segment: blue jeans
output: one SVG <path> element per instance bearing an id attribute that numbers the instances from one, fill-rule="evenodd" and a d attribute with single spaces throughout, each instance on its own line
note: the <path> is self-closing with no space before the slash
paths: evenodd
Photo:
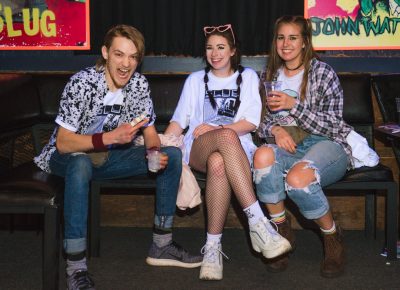
<path id="1" fill-rule="evenodd" d="M 310 135 L 303 140 L 296 148 L 296 153 L 292 154 L 280 148 L 273 144 L 267 145 L 273 148 L 275 155 L 275 163 L 271 166 L 264 168 L 254 170 L 254 179 L 258 197 L 262 202 L 275 204 L 285 199 L 287 194 L 297 205 L 301 213 L 308 219 L 318 219 L 327 213 L 329 209 L 329 203 L 321 188 L 340 180 L 346 172 L 349 161 L 348 157 L 342 146 L 324 137 L 314 135 Z M 287 174 L 293 166 L 300 162 L 307 162 L 309 168 L 315 169 L 316 181 L 303 188 L 294 188 L 285 182 L 285 178 Z"/>
<path id="2" fill-rule="evenodd" d="M 115 179 L 148 174 L 147 160 L 145 156 L 145 150 L 144 146 L 122 146 L 118 148 L 109 151 L 108 158 L 104 164 L 98 167 L 93 167 L 89 157 L 85 154 L 61 154 L 54 152 L 50 160 L 50 166 L 52 173 L 61 176 L 65 178 L 64 204 L 64 248 L 67 253 L 79 253 L 86 249 L 88 205 L 88 197 L 91 180 Z M 172 217 L 174 216 L 176 207 L 176 200 L 182 169 L 182 154 L 179 148 L 173 147 L 164 147 L 160 150 L 168 155 L 168 166 L 157 174 L 156 205 L 156 216 L 168 217 L 172 227 Z"/>

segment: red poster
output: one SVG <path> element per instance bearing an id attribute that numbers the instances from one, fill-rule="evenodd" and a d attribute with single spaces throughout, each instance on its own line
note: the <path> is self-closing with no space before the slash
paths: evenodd
<path id="1" fill-rule="evenodd" d="M 0 0 L 0 50 L 86 50 L 90 49 L 89 8 L 89 0 Z"/>

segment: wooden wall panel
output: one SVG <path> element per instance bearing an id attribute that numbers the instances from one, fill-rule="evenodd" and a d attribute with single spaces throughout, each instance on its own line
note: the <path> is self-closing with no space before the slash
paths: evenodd
<path id="1" fill-rule="evenodd" d="M 154 209 L 153 211 L 154 196 L 150 195 L 102 195 L 102 199 L 101 222 L 102 226 L 144 227 L 151 227 L 153 222 Z M 328 197 L 333 213 L 339 224 L 345 229 L 350 229 L 359 230 L 364 228 L 364 199 L 361 197 Z M 203 205 L 202 205 L 187 214 L 183 212 L 178 212 L 175 219 L 175 227 L 190 227 L 203 228 L 205 224 Z M 231 206 L 228 215 L 226 223 L 226 228 L 243 228 L 243 214 L 238 210 Z M 384 229 L 384 197 L 378 197 L 377 202 L 377 225 L 379 229 Z M 293 219 L 293 227 L 297 229 L 304 227 L 312 227 L 313 225 L 308 223 L 302 224 L 301 217 L 297 213 Z M 300 222 L 296 221 L 299 217 Z"/>

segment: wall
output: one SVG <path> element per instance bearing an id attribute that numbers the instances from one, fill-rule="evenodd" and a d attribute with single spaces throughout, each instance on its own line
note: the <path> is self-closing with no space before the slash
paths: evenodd
<path id="1" fill-rule="evenodd" d="M 86 55 L 81 52 L 75 53 L 72 51 L 0 51 L 0 72 L 5 72 L 66 71 L 77 71 L 85 67 L 93 65 L 99 55 Z M 341 52 L 321 52 L 320 57 L 334 67 L 337 72 L 358 72 L 387 73 L 400 72 L 400 51 L 361 51 L 357 52 L 351 51 Z M 183 57 L 146 56 L 141 67 L 142 72 L 150 73 L 154 72 L 177 73 L 186 73 L 201 69 L 204 65 L 201 58 Z M 267 56 L 249 56 L 242 59 L 243 65 L 252 67 L 258 71 L 263 70 L 267 60 Z"/>

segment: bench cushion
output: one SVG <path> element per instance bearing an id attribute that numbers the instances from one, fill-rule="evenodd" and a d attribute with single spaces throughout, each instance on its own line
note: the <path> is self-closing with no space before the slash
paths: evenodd
<path id="1" fill-rule="evenodd" d="M 63 178 L 44 172 L 37 167 L 33 162 L 29 162 L 14 168 L 10 169 L 6 175 L 1 176 L 0 181 L 0 205 L 11 205 L 15 206 L 34 205 L 42 205 L 44 206 L 62 203 L 62 199 L 64 188 L 64 182 Z"/>
<path id="2" fill-rule="evenodd" d="M 71 75 L 69 74 L 43 74 L 39 75 L 34 75 L 33 79 L 37 87 L 39 94 L 41 107 L 40 116 L 42 122 L 54 122 L 55 119 L 58 113 L 59 103 L 65 86 L 69 80 Z"/>
<path id="3" fill-rule="evenodd" d="M 378 164 L 377 166 L 373 167 L 369 167 L 365 166 L 355 169 L 348 171 L 344 177 L 339 182 L 374 182 L 372 181 L 380 182 L 384 182 L 393 181 L 393 175 L 391 169 L 386 166 L 382 164 Z"/>
<path id="4" fill-rule="evenodd" d="M 156 123 L 157 131 L 162 132 L 166 129 L 177 105 L 187 75 L 146 75 L 147 80 L 148 79 L 151 91 L 151 95 L 153 100 L 154 105 L 154 109 L 157 116 Z"/>
<path id="5" fill-rule="evenodd" d="M 31 126 L 37 122 L 40 116 L 40 106 L 39 95 L 31 76 L 27 75 L 18 75 L 14 76 L 10 76 L 10 79 L 0 81 L 0 98 L 2 101 L 2 108 L 0 116 L 0 131 L 3 133 Z"/>
<path id="6" fill-rule="evenodd" d="M 390 74 L 374 75 L 372 78 L 372 85 L 376 98 L 378 104 L 381 112 L 384 123 L 392 122 L 396 122 L 400 121 L 398 118 L 396 102 L 395 99 L 400 97 L 400 73 Z"/>
<path id="7" fill-rule="evenodd" d="M 362 74 L 358 73 L 356 74 L 338 74 L 343 90 L 343 94 L 344 96 L 343 100 L 344 104 L 343 111 L 343 117 L 346 122 L 350 124 L 374 124 L 374 116 L 371 93 L 371 78 L 370 74 Z"/>

